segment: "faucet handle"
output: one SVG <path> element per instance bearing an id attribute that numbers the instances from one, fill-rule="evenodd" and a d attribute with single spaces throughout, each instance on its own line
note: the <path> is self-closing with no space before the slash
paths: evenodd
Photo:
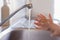
<path id="1" fill-rule="evenodd" d="M 27 7 L 30 9 L 31 7 L 32 9 L 32 5 L 31 0 L 26 0 Z"/>
<path id="2" fill-rule="evenodd" d="M 32 4 L 30 3 L 31 4 L 27 4 L 27 6 L 30 10 L 32 8 Z"/>

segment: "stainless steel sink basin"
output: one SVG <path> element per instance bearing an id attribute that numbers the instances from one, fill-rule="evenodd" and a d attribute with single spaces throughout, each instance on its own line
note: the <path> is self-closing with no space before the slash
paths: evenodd
<path id="1" fill-rule="evenodd" d="M 1 40 L 56 40 L 56 38 L 55 37 L 51 37 L 49 32 L 40 30 L 15 30 L 11 32 L 3 36 L 5 37 L 1 38 Z"/>

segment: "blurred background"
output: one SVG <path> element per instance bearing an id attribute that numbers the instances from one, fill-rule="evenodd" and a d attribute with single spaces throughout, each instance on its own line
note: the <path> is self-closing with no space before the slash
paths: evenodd
<path id="1" fill-rule="evenodd" d="M 25 18 L 26 15 L 28 17 L 30 16 L 28 15 L 27 11 L 28 12 L 28 9 L 25 8 L 20 11 L 9 20 L 9 25 L 8 26 L 9 28 L 8 28 L 6 30 L 2 32 L 2 34 L 1 34 L 1 32 L 0 32 L 0 35 L 1 35 L 7 32 L 7 34 L 3 35 L 3 37 L 0 36 L 0 38 L 1 40 L 60 40 L 60 38 L 58 39 L 56 37 L 51 37 L 50 32 L 47 32 L 47 31 L 41 31 L 41 30 L 24 30 L 22 29 L 22 30 L 19 30 L 17 31 L 17 30 L 11 30 L 18 27 L 19 28 L 19 27 L 28 28 L 29 26 L 27 25 L 29 23 L 27 22 L 28 20 Z M 30 1 L 32 3 L 32 6 L 33 6 L 32 11 L 31 11 L 31 18 L 32 18 L 31 21 L 32 21 L 30 26 L 31 26 L 31 28 L 35 28 L 33 23 L 34 22 L 34 19 L 36 17 L 36 15 L 41 13 L 44 15 L 48 18 L 48 14 L 51 13 L 53 19 L 60 20 L 60 16 L 59 15 L 60 12 L 59 11 L 60 10 L 60 6 L 59 5 L 60 4 L 60 0 L 32 0 Z M 7 5 L 9 7 L 9 15 L 12 14 L 13 12 L 16 11 L 19 7 L 21 7 L 27 3 L 30 3 L 27 0 L 6 0 L 7 3 Z M 3 0 L 0 0 L 0 23 L 2 18 L 2 12 L 1 12 L 1 9 L 3 5 Z M 3 16 L 8 15 L 5 13 L 5 15 L 3 15 Z M 11 28 L 10 30 L 9 28 Z M 14 25 L 12 26 L 12 25 Z M 31 26 L 32 25 L 32 26 Z"/>

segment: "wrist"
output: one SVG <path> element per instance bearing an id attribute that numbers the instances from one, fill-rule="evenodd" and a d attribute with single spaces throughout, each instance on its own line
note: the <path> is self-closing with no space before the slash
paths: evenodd
<path id="1" fill-rule="evenodd" d="M 59 25 L 52 23 L 54 24 L 51 24 L 50 28 L 52 32 L 58 31 L 59 32 L 60 32 L 60 28 Z"/>

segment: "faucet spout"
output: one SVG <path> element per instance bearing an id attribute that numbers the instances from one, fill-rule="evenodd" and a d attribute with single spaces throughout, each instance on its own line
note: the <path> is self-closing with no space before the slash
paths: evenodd
<path id="1" fill-rule="evenodd" d="M 5 21 L 4 19 L 0 24 L 1 27 L 6 21 L 7 21 L 11 18 L 18 12 L 24 8 L 28 7 L 27 8 L 29 9 L 32 8 L 32 4 L 28 4 L 24 5 L 20 8 L 14 12 L 6 18 L 5 17 Z"/>

